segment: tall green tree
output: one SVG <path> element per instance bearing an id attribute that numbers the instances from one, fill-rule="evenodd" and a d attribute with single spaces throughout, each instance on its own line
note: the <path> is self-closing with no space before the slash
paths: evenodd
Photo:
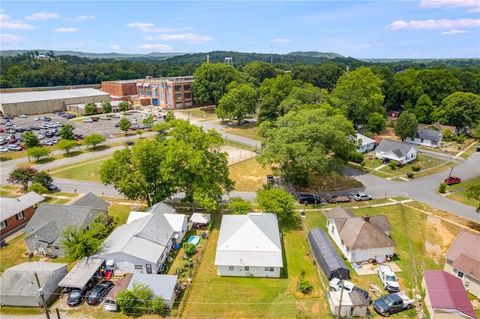
<path id="1" fill-rule="evenodd" d="M 95 133 L 85 137 L 83 141 L 84 145 L 89 146 L 93 147 L 91 148 L 96 148 L 97 146 L 98 145 L 106 141 L 106 137 L 104 135 L 96 133 Z"/>
<path id="2" fill-rule="evenodd" d="M 429 124 L 432 123 L 433 119 L 433 113 L 435 109 L 435 108 L 431 100 L 427 94 L 422 94 L 419 98 L 416 103 L 415 107 L 413 111 L 416 116 L 419 123 Z"/>
<path id="3" fill-rule="evenodd" d="M 58 146 L 58 147 L 66 152 L 66 154 L 69 154 L 71 150 L 72 149 L 77 146 L 77 142 L 73 140 L 63 139 L 59 141 Z"/>
<path id="4" fill-rule="evenodd" d="M 273 65 L 272 64 L 260 61 L 254 61 L 249 63 L 244 66 L 243 71 L 255 79 L 255 82 L 258 87 L 265 79 L 275 77 L 277 73 Z"/>
<path id="5" fill-rule="evenodd" d="M 65 140 L 74 140 L 75 138 L 74 133 L 74 129 L 75 129 L 72 125 L 68 124 L 63 124 L 61 128 L 60 129 L 60 137 Z"/>
<path id="6" fill-rule="evenodd" d="M 32 156 L 36 161 L 37 163 L 42 157 L 46 157 L 50 155 L 51 154 L 51 150 L 45 147 L 41 146 L 37 147 L 33 147 L 27 150 L 28 156 Z"/>
<path id="7" fill-rule="evenodd" d="M 457 92 L 450 95 L 443 100 L 441 104 L 436 110 L 434 114 L 434 118 L 444 124 L 452 125 L 461 131 L 468 128 L 473 128 L 480 120 L 480 95 L 471 93 Z"/>
<path id="8" fill-rule="evenodd" d="M 289 74 L 283 74 L 273 78 L 265 79 L 262 83 L 259 90 L 259 112 L 258 117 L 260 122 L 265 120 L 274 121 L 281 115 L 279 107 L 281 103 L 291 92 L 294 87 L 301 87 L 303 83 L 299 80 L 293 80 Z"/>
<path id="9" fill-rule="evenodd" d="M 256 90 L 251 86 L 247 84 L 239 84 L 233 81 L 228 91 L 219 101 L 216 111 L 217 115 L 222 119 L 227 118 L 234 120 L 236 120 L 239 125 L 245 120 L 246 116 L 254 114 L 256 110 L 257 94 Z"/>
<path id="10" fill-rule="evenodd" d="M 462 90 L 462 86 L 460 81 L 448 70 L 444 69 L 430 69 L 426 70 L 422 70 L 419 74 L 418 79 L 419 83 L 422 87 L 424 93 L 428 95 L 431 99 L 434 105 L 440 105 L 443 99 L 455 92 Z"/>
<path id="11" fill-rule="evenodd" d="M 16 168 L 11 171 L 7 180 L 9 183 L 21 185 L 24 192 L 27 191 L 29 182 L 31 182 L 36 174 L 37 174 L 37 170 L 33 168 L 29 167 L 19 167 L 21 168 Z"/>
<path id="12" fill-rule="evenodd" d="M 374 112 L 382 114 L 386 111 L 383 106 L 384 96 L 382 93 L 382 80 L 369 69 L 363 67 L 353 71 L 345 73 L 340 77 L 335 88 L 332 93 L 331 98 L 331 102 L 333 106 L 343 111 L 346 116 L 357 126 L 368 124 L 368 117 Z"/>
<path id="13" fill-rule="evenodd" d="M 122 117 L 120 121 L 119 122 L 119 126 L 120 130 L 127 134 L 127 133 L 131 126 L 131 122 L 126 117 Z"/>
<path id="14" fill-rule="evenodd" d="M 382 132 L 386 127 L 387 122 L 385 118 L 382 114 L 375 112 L 369 116 L 367 126 L 369 130 L 373 133 L 378 134 Z"/>
<path id="15" fill-rule="evenodd" d="M 325 62 L 317 66 L 313 65 L 297 65 L 293 67 L 292 74 L 293 78 L 306 82 L 318 87 L 326 89 L 330 91 L 334 88 L 339 78 L 345 71 L 340 65 L 334 62 Z"/>
<path id="16" fill-rule="evenodd" d="M 50 174 L 46 171 L 38 171 L 34 176 L 32 179 L 32 183 L 36 183 L 41 185 L 46 188 L 53 182 L 53 179 Z"/>
<path id="17" fill-rule="evenodd" d="M 314 86 L 308 83 L 304 83 L 301 87 L 293 87 L 289 95 L 280 103 L 279 108 L 279 114 L 283 115 L 287 113 L 292 110 L 297 110 L 303 106 L 308 105 L 319 105 L 327 101 L 328 95 L 328 91 Z"/>
<path id="18" fill-rule="evenodd" d="M 112 106 L 110 102 L 106 100 L 102 102 L 102 105 L 103 113 L 112 113 Z"/>
<path id="19" fill-rule="evenodd" d="M 28 131 L 22 134 L 23 138 L 23 142 L 26 148 L 29 149 L 27 148 L 37 147 L 41 145 L 39 140 L 37 136 L 34 132 L 30 131 Z"/>
<path id="20" fill-rule="evenodd" d="M 400 137 L 402 141 L 406 139 L 408 137 L 414 137 L 416 134 L 418 123 L 417 119 L 414 113 L 407 111 L 403 112 L 402 112 L 397 121 L 395 124 L 395 131 L 396 135 Z"/>
<path id="21" fill-rule="evenodd" d="M 85 115 L 87 116 L 94 115 L 98 113 L 97 106 L 95 103 L 87 103 L 85 106 Z"/>
<path id="22" fill-rule="evenodd" d="M 233 81 L 239 81 L 241 77 L 239 72 L 231 66 L 220 63 L 204 63 L 196 69 L 194 74 L 195 78 L 192 88 L 193 94 L 198 103 L 204 103 L 211 102 L 216 105 L 224 94 L 227 92 L 228 85 Z"/>
<path id="23" fill-rule="evenodd" d="M 388 91 L 387 89 L 388 94 L 387 99 L 387 105 L 389 109 L 393 109 L 398 110 L 402 109 L 405 110 L 411 110 L 415 105 L 418 98 L 424 93 L 421 85 L 418 79 L 419 75 L 419 71 L 414 69 L 406 69 L 399 72 L 394 75 L 392 85 Z"/>
<path id="24" fill-rule="evenodd" d="M 266 140 L 260 158 L 261 163 L 272 165 L 277 174 L 284 177 L 287 181 L 299 185 L 307 185 L 308 177 L 314 174 L 325 174 L 331 171 L 338 160 L 348 160 L 350 153 L 354 151 L 356 147 L 351 138 L 355 133 L 352 123 L 339 111 L 326 104 L 312 109 L 308 108 L 290 112 L 279 118 L 275 124 L 265 132 Z"/>
<path id="25" fill-rule="evenodd" d="M 280 221 L 285 222 L 292 219 L 295 206 L 295 200 L 293 196 L 284 190 L 279 188 L 271 188 L 257 191 L 257 201 L 260 208 L 263 211 L 271 213 L 275 213 Z"/>
<path id="26" fill-rule="evenodd" d="M 127 101 L 123 101 L 118 104 L 119 111 L 124 112 L 128 110 L 129 108 L 129 103 Z"/>

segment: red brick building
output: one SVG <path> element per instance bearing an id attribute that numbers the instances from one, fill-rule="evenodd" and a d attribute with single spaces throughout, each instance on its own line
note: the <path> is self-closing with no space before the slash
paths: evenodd
<path id="1" fill-rule="evenodd" d="M 45 198 L 34 192 L 30 192 L 17 198 L 0 197 L 0 219 L 1 217 L 0 226 L 0 241 L 3 241 L 7 237 L 13 234 L 22 228 L 31 218 L 35 212 L 37 205 L 42 202 Z"/>
<path id="2" fill-rule="evenodd" d="M 134 79 L 133 80 L 129 80 L 107 81 L 103 81 L 102 84 L 101 90 L 105 92 L 110 94 L 112 98 L 119 98 L 129 96 L 133 96 L 137 95 L 137 84 L 138 80 Z"/>

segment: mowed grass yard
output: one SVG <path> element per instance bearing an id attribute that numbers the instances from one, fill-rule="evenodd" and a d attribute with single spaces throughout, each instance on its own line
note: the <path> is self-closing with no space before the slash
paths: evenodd
<path id="1" fill-rule="evenodd" d="M 391 205 L 393 206 L 362 208 L 351 210 L 356 216 L 363 216 L 386 215 L 392 227 L 391 237 L 395 243 L 395 250 L 399 258 L 394 262 L 403 270 L 397 274 L 402 290 L 406 291 L 413 297 L 412 289 L 415 287 L 415 272 L 417 272 L 419 281 L 421 282 L 422 276 L 421 269 L 443 269 L 445 252 L 460 230 L 459 227 L 447 222 L 437 219 L 429 220 L 426 215 L 412 208 L 400 205 Z M 326 218 L 322 212 L 318 211 L 306 211 L 307 217 L 305 222 L 307 229 L 319 227 L 326 231 Z M 365 289 L 369 290 L 372 283 L 381 289 L 382 285 L 377 275 L 359 276 L 351 269 L 352 282 Z M 394 316 L 397 317 L 415 317 L 415 310 L 413 309 Z M 414 259 L 411 258 L 408 240 L 410 238 Z M 405 217 L 406 226 L 402 217 L 402 210 Z M 374 311 L 373 316 L 378 316 Z M 350 267 L 350 265 L 346 260 L 346 264 Z"/>
<path id="2" fill-rule="evenodd" d="M 52 170 L 51 174 L 53 177 L 71 179 L 77 180 L 96 181 L 100 181 L 100 171 L 102 163 L 110 157 L 102 159 L 65 167 Z"/>
<path id="3" fill-rule="evenodd" d="M 266 175 L 273 173 L 269 167 L 264 167 L 259 163 L 255 157 L 229 166 L 230 177 L 235 183 L 235 190 L 240 191 L 255 191 L 261 188 L 264 184 L 266 180 Z"/>
<path id="4" fill-rule="evenodd" d="M 222 277 L 218 276 L 214 262 L 220 222 L 217 216 L 216 226 L 210 235 L 203 258 L 186 299 L 180 316 L 184 318 L 201 317 L 231 318 L 262 317 L 278 318 L 283 317 L 293 318 L 302 316 L 320 318 L 325 318 L 329 317 L 326 300 L 321 289 L 317 271 L 310 255 L 306 236 L 299 226 L 295 230 L 285 231 L 282 237 L 284 252 L 284 268 L 281 278 L 248 278 Z M 304 295 L 296 289 L 296 283 L 304 271 L 305 277 L 314 285 L 314 290 L 308 295 Z"/>
<path id="5" fill-rule="evenodd" d="M 475 207 L 479 207 L 480 203 L 480 201 L 477 200 L 472 198 L 468 198 L 466 192 L 466 190 L 469 186 L 480 183 L 480 177 L 477 177 L 472 179 L 464 181 L 458 184 L 450 186 L 449 186 L 447 190 L 452 193 L 448 195 L 447 196 L 447 197 L 456 201 Z"/>
<path id="6" fill-rule="evenodd" d="M 259 136 L 259 128 L 257 123 L 249 123 L 251 124 L 247 124 L 239 126 L 233 125 L 227 128 L 222 129 L 224 132 L 245 137 L 256 140 L 264 140 L 263 138 Z"/>

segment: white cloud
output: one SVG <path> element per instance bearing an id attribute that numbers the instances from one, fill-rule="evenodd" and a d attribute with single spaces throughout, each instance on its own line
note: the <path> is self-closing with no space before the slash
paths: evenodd
<path id="1" fill-rule="evenodd" d="M 137 47 L 142 50 L 154 50 L 162 52 L 172 52 L 173 50 L 173 48 L 167 45 L 163 44 L 144 44 Z"/>
<path id="2" fill-rule="evenodd" d="M 464 30 L 453 29 L 446 31 L 442 32 L 443 35 L 454 35 L 470 33 L 472 31 L 468 30 Z"/>
<path id="3" fill-rule="evenodd" d="M 0 29 L 24 30 L 31 30 L 36 28 L 32 25 L 26 24 L 20 20 L 11 20 L 11 18 L 8 14 L 1 13 L 0 16 Z"/>
<path id="4" fill-rule="evenodd" d="M 206 35 L 200 35 L 193 33 L 176 33 L 174 34 L 161 34 L 157 36 L 146 36 L 145 39 L 148 40 L 174 41 L 184 42 L 197 43 L 204 43 L 209 42 L 214 40 L 214 38 L 210 36 Z"/>
<path id="5" fill-rule="evenodd" d="M 420 6 L 422 7 L 433 8 L 464 8 L 468 9 L 469 12 L 479 12 L 480 10 L 480 2 L 477 0 L 421 0 L 420 2 Z"/>
<path id="6" fill-rule="evenodd" d="M 386 27 L 391 30 L 408 29 L 458 29 L 467 28 L 480 27 L 480 19 L 457 19 L 453 20 L 449 19 L 445 19 L 437 20 L 432 19 L 428 20 L 412 20 L 408 21 L 402 20 L 397 20 Z"/>
<path id="7" fill-rule="evenodd" d="M 113 44 L 109 47 L 113 50 L 115 50 L 115 51 L 120 49 L 120 45 L 116 44 Z"/>
<path id="8" fill-rule="evenodd" d="M 51 31 L 63 33 L 69 33 L 76 32 L 80 29 L 79 28 L 71 27 L 61 27 L 57 28 Z"/>
<path id="9" fill-rule="evenodd" d="M 94 15 L 83 15 L 79 16 L 71 18 L 65 18 L 66 21 L 81 21 L 92 20 L 96 19 L 96 16 Z"/>
<path id="10" fill-rule="evenodd" d="M 127 24 L 127 27 L 133 28 L 138 30 L 142 32 L 146 32 L 165 33 L 169 33 L 179 31 L 179 29 L 169 28 L 164 28 L 156 27 L 155 24 L 147 22 L 135 22 Z"/>
<path id="11" fill-rule="evenodd" d="M 33 15 L 27 16 L 24 18 L 27 20 L 44 20 L 55 19 L 59 17 L 59 15 L 58 13 L 46 12 L 39 12 L 35 13 L 31 14 Z"/>
<path id="12" fill-rule="evenodd" d="M 355 45 L 352 45 L 351 48 L 354 49 L 365 49 L 370 48 L 373 46 L 370 44 L 359 44 Z"/>
<path id="13" fill-rule="evenodd" d="M 4 45 L 14 43 L 20 42 L 22 39 L 21 37 L 11 34 L 0 34 L 0 43 Z"/>
<path id="14" fill-rule="evenodd" d="M 288 38 L 276 38 L 272 39 L 272 42 L 277 43 L 288 43 L 292 42 L 292 39 Z"/>

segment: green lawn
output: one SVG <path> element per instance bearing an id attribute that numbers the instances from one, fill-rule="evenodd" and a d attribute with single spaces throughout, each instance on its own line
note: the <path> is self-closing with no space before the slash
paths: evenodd
<path id="1" fill-rule="evenodd" d="M 62 168 L 56 169 L 50 174 L 54 177 L 70 179 L 79 180 L 96 181 L 100 181 L 100 170 L 102 163 L 109 157 L 98 160 L 90 161 L 90 162 L 73 165 Z"/>
<path id="2" fill-rule="evenodd" d="M 246 278 L 224 277 L 218 276 L 214 265 L 215 251 L 219 233 L 217 221 L 217 227 L 213 230 L 206 246 L 205 253 L 185 302 L 181 317 L 188 318 L 200 316 L 205 317 L 237 318 L 246 317 L 268 317 L 275 318 L 286 317 L 293 318 L 303 315 L 318 318 L 329 318 L 326 301 L 322 292 L 317 272 L 310 255 L 305 235 L 300 229 L 285 232 L 282 238 L 284 247 L 284 269 L 282 278 Z M 306 278 L 314 285 L 314 291 L 309 295 L 305 296 L 298 292 L 295 284 L 303 271 Z"/>
<path id="3" fill-rule="evenodd" d="M 466 193 L 466 189 L 471 185 L 480 183 L 480 177 L 476 177 L 476 178 L 471 179 L 452 186 L 448 186 L 448 191 L 453 193 L 448 195 L 448 197 L 456 201 L 475 207 L 479 207 L 480 203 L 480 201 L 470 198 L 467 197 Z"/>
<path id="4" fill-rule="evenodd" d="M 21 263 L 28 261 L 27 250 L 25 244 L 23 240 L 23 234 L 13 239 L 7 243 L 4 247 L 0 248 L 0 273 L 3 273 L 6 269 Z"/>
<path id="5" fill-rule="evenodd" d="M 261 188 L 265 182 L 267 175 L 272 173 L 270 168 L 264 167 L 259 163 L 255 157 L 229 166 L 229 173 L 230 177 L 235 183 L 235 190 L 240 191 L 255 191 Z"/>
<path id="6" fill-rule="evenodd" d="M 238 126 L 233 126 L 223 129 L 224 132 L 228 133 L 245 137 L 256 140 L 264 140 L 263 138 L 259 136 L 258 131 L 259 133 L 259 128 L 257 123 L 251 123 L 246 125 Z"/>
<path id="7" fill-rule="evenodd" d="M 117 203 L 113 203 L 109 206 L 108 210 L 108 214 L 111 216 L 117 217 L 118 219 L 118 225 L 121 225 L 126 223 L 129 214 L 132 209 L 130 205 L 122 205 Z"/>
<path id="8" fill-rule="evenodd" d="M 459 232 L 460 228 L 450 223 L 444 221 L 440 221 L 430 224 L 427 220 L 427 216 L 416 210 L 402 205 L 394 205 L 392 206 L 370 208 L 362 208 L 351 210 L 354 214 L 359 216 L 376 215 L 382 214 L 387 216 L 392 227 L 391 236 L 395 243 L 395 250 L 399 258 L 396 262 L 402 270 L 398 275 L 402 289 L 406 290 L 410 293 L 415 284 L 415 268 L 421 278 L 421 269 L 442 269 L 444 262 L 444 254 L 451 242 Z M 326 229 L 326 219 L 322 212 L 307 212 L 306 225 L 308 229 L 315 227 Z M 370 284 L 380 285 L 377 276 L 359 276 L 352 272 L 353 276 L 352 281 L 359 284 L 362 288 L 368 288 Z M 410 257 L 408 241 L 408 237 L 412 245 L 414 260 Z M 414 309 L 406 313 L 410 318 L 415 316 Z M 404 221 L 402 217 L 402 210 L 405 216 L 406 224 L 404 227 Z M 427 244 L 434 248 L 426 248 Z"/>

